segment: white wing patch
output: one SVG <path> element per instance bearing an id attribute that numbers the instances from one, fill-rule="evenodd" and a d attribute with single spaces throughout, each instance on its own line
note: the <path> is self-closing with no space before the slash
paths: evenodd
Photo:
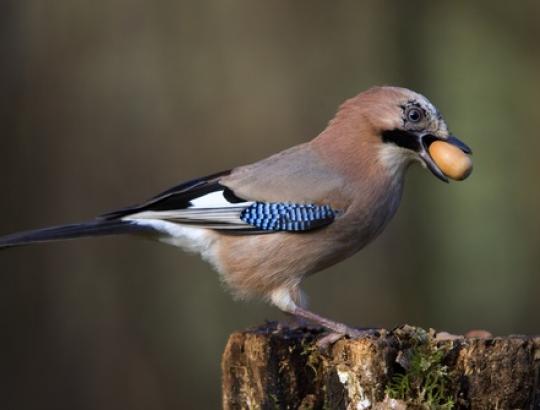
<path id="1" fill-rule="evenodd" d="M 227 200 L 224 196 L 224 190 L 219 191 L 211 192 L 200 197 L 191 200 L 190 202 L 191 204 L 190 209 L 197 208 L 213 208 L 234 207 L 240 205 L 237 203 L 232 203 Z M 244 204 L 251 204 L 251 202 L 241 203 Z"/>
<path id="2" fill-rule="evenodd" d="M 246 222 L 240 219 L 241 212 L 255 202 L 248 202 L 234 203 L 227 200 L 224 195 L 224 190 L 211 192 L 190 201 L 190 206 L 184 209 L 160 210 L 147 210 L 132 214 L 121 219 L 134 222 L 146 220 L 175 222 L 177 224 L 197 224 L 201 227 L 207 228 L 226 229 L 237 229 L 248 225 Z M 165 232 L 168 234 L 173 235 L 171 232 Z"/>

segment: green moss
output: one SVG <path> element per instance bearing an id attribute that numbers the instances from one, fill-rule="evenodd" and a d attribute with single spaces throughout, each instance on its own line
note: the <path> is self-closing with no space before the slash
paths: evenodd
<path id="1" fill-rule="evenodd" d="M 276 394 L 272 393 L 269 394 L 269 395 L 272 400 L 273 404 L 273 407 L 276 409 L 280 409 L 279 400 Z"/>
<path id="2" fill-rule="evenodd" d="M 389 398 L 401 400 L 412 406 L 430 409 L 453 409 L 455 405 L 453 392 L 450 390 L 451 380 L 448 369 L 443 363 L 447 351 L 445 347 L 436 345 L 425 331 L 418 329 L 416 334 L 409 340 L 411 347 L 405 350 L 398 360 L 404 371 L 394 375 L 391 381 L 387 386 L 385 392 Z"/>
<path id="3" fill-rule="evenodd" d="M 318 369 L 322 362 L 323 358 L 319 350 L 315 344 L 311 342 L 308 342 L 304 339 L 301 344 L 302 348 L 300 355 L 303 356 L 307 356 L 306 362 L 306 366 L 307 366 L 314 372 L 315 381 L 318 377 Z"/>

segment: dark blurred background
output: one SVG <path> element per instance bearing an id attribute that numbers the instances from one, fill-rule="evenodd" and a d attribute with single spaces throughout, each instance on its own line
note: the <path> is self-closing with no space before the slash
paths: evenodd
<path id="1" fill-rule="evenodd" d="M 468 181 L 445 185 L 417 165 L 410 171 L 400 212 L 381 237 L 361 253 L 305 282 L 313 310 L 351 324 L 392 327 L 404 322 L 458 333 L 481 327 L 497 334 L 540 333 L 540 274 L 540 219 L 539 156 L 540 3 L 536 1 L 510 2 L 354 1 L 175 1 L 3 0 L 0 15 L 0 172 L 1 176 L 0 233 L 83 220 L 108 210 L 142 200 L 180 181 L 257 160 L 318 135 L 343 100 L 377 83 L 410 87 L 428 96 L 442 110 L 453 132 L 474 148 L 475 171 Z M 0 407 L 6 409 L 192 409 L 220 407 L 220 355 L 230 332 L 283 316 L 277 310 L 258 303 L 235 303 L 222 288 L 215 272 L 197 258 L 159 244 L 120 237 L 58 243 L 11 250 L 0 254 Z"/>

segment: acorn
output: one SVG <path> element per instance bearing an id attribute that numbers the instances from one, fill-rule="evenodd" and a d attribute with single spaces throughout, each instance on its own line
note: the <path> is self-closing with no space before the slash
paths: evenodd
<path id="1" fill-rule="evenodd" d="M 438 140 L 429 145 L 429 152 L 430 156 L 443 173 L 448 177 L 454 180 L 460 181 L 466 179 L 471 174 L 473 166 L 471 158 L 456 146 L 443 141 Z"/>

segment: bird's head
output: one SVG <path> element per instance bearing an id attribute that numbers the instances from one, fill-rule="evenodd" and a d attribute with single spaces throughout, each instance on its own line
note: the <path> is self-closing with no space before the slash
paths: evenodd
<path id="1" fill-rule="evenodd" d="M 464 143 L 450 133 L 446 123 L 440 113 L 432 103 L 424 96 L 405 88 L 384 86 L 371 88 L 346 102 L 340 110 L 336 119 L 342 116 L 350 120 L 354 118 L 357 124 L 363 124 L 359 136 L 377 147 L 381 161 L 393 171 L 402 172 L 411 162 L 418 161 L 440 179 L 448 183 L 447 178 L 435 161 L 430 153 L 429 146 L 436 141 L 443 141 L 452 145 L 467 154 L 471 154 L 471 149 Z"/>

